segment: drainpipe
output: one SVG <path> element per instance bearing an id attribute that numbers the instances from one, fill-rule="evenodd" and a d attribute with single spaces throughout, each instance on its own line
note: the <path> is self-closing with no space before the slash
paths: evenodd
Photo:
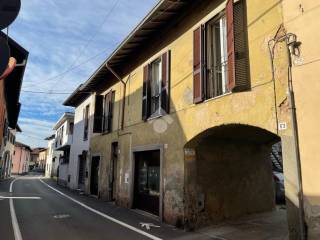
<path id="1" fill-rule="evenodd" d="M 121 126 L 121 130 L 125 129 L 124 128 L 124 121 L 125 107 L 125 103 L 126 89 L 126 85 L 127 83 L 123 81 L 121 77 L 110 67 L 108 63 L 107 62 L 106 66 L 109 71 L 123 84 L 123 90 L 122 105 L 122 109 Z"/>
<path id="2" fill-rule="evenodd" d="M 301 161 L 299 145 L 299 139 L 297 119 L 295 100 L 292 77 L 292 59 L 291 54 L 290 47 L 292 47 L 295 52 L 295 48 L 299 47 L 300 43 L 296 41 L 296 35 L 292 34 L 288 34 L 286 41 L 288 57 L 289 64 L 288 69 L 288 87 L 289 103 L 289 107 L 291 111 L 291 118 L 293 135 L 295 147 L 295 152 L 297 163 L 298 185 L 298 192 L 299 204 L 300 224 L 301 238 L 302 240 L 306 239 L 305 222 L 304 204 L 303 193 L 302 176 L 301 165 Z M 293 42 L 290 42 L 290 37 L 293 37 Z"/>
<path id="3" fill-rule="evenodd" d="M 299 212 L 299 216 L 300 220 L 299 222 L 300 234 L 301 240 L 306 240 L 305 217 L 304 208 L 303 189 L 302 180 L 301 165 L 301 161 L 299 145 L 299 141 L 297 119 L 294 92 L 293 88 L 292 73 L 292 54 L 296 56 L 300 55 L 299 48 L 301 43 L 297 41 L 297 36 L 292 33 L 286 33 L 283 37 L 275 38 L 269 41 L 269 51 L 270 49 L 270 44 L 273 43 L 274 45 L 270 53 L 272 69 L 273 79 L 274 77 L 274 49 L 276 45 L 281 42 L 285 42 L 286 44 L 288 60 L 289 65 L 288 68 L 288 88 L 289 108 L 291 111 L 291 115 L 292 131 L 294 143 L 294 148 L 296 160 L 297 173 L 298 177 L 298 190 Z M 296 54 L 295 50 L 298 50 L 298 54 Z M 290 47 L 292 48 L 293 52 L 290 51 Z"/>

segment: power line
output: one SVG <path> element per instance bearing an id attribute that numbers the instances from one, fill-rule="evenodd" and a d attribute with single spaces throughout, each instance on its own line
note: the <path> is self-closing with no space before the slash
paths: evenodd
<path id="1" fill-rule="evenodd" d="M 79 61 L 83 53 L 83 52 L 91 43 L 98 34 L 110 15 L 114 10 L 120 1 L 121 0 L 116 0 L 114 4 L 110 10 L 107 13 L 103 19 L 104 19 L 100 25 L 99 26 L 97 30 L 86 42 L 80 50 L 78 55 L 72 63 L 69 68 L 59 74 L 49 78 L 43 81 L 43 83 L 38 84 L 34 84 L 27 87 L 32 87 L 36 85 L 38 86 L 43 84 L 49 81 L 54 80 L 60 77 L 62 77 L 66 74 L 74 70 L 87 63 L 104 53 L 110 49 L 105 49 L 97 54 L 93 56 L 81 63 L 77 65 L 75 65 L 77 61 Z M 49 89 L 52 90 L 53 86 Z M 54 86 L 56 83 L 55 81 L 55 83 Z"/>
<path id="2" fill-rule="evenodd" d="M 21 90 L 21 92 L 36 94 L 43 94 L 58 95 L 69 95 L 73 93 L 61 92 L 45 91 L 35 91 Z"/>
<path id="3" fill-rule="evenodd" d="M 107 12 L 98 28 L 95 32 L 87 41 L 80 50 L 78 56 L 76 57 L 75 58 L 73 62 L 70 66 L 69 68 L 73 68 L 77 61 L 79 61 L 82 56 L 84 51 L 93 41 L 99 33 L 100 33 L 101 29 L 113 11 L 116 7 L 120 0 L 116 0 L 113 5 L 111 9 Z M 52 86 L 50 90 L 53 90 L 51 89 L 55 86 Z"/>

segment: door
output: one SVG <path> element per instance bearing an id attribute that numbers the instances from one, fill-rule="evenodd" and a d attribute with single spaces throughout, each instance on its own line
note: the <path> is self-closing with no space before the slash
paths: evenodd
<path id="1" fill-rule="evenodd" d="M 79 155 L 79 174 L 78 172 L 79 176 L 78 182 L 79 186 L 79 187 L 83 187 L 83 186 L 85 183 L 85 175 L 86 159 L 86 155 L 85 157 L 82 153 L 82 155 Z"/>
<path id="2" fill-rule="evenodd" d="M 110 192 L 111 196 L 110 197 L 112 201 L 113 201 L 117 200 L 115 199 L 117 190 L 117 173 L 118 153 L 118 144 L 119 143 L 115 142 L 113 143 L 112 144 L 112 149 L 111 164 L 111 168 L 110 170 L 111 174 L 110 185 L 111 187 Z"/>
<path id="3" fill-rule="evenodd" d="M 153 151 L 137 152 L 135 155 L 135 180 L 134 203 L 134 207 L 142 210 L 159 216 L 159 212 L 160 188 L 160 150 Z"/>
<path id="4" fill-rule="evenodd" d="M 99 171 L 100 157 L 98 156 L 94 157 L 92 157 L 91 171 L 90 186 L 90 193 L 97 196 L 98 195 L 98 191 L 99 175 Z"/>

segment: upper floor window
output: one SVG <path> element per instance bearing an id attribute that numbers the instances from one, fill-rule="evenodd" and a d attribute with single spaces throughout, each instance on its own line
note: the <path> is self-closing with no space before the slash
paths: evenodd
<path id="1" fill-rule="evenodd" d="M 90 107 L 91 106 L 87 105 L 84 110 L 84 115 L 83 120 L 84 118 L 83 122 L 84 120 L 84 130 L 83 139 L 86 140 L 88 139 L 89 125 L 89 109 Z"/>
<path id="2" fill-rule="evenodd" d="M 150 64 L 151 75 L 150 80 L 150 89 L 151 99 L 150 108 L 151 108 L 150 112 L 150 116 L 156 116 L 161 114 L 161 88 L 162 76 L 161 67 L 162 63 L 160 58 Z"/>
<path id="3" fill-rule="evenodd" d="M 74 128 L 74 124 L 72 121 L 69 125 L 69 134 L 72 135 L 73 135 Z"/>
<path id="4" fill-rule="evenodd" d="M 220 16 L 206 23 L 205 35 L 206 34 L 205 44 L 206 44 L 205 48 L 206 52 L 205 61 L 205 77 L 204 81 L 205 95 L 205 99 L 209 99 L 217 96 L 222 95 L 228 92 L 227 81 L 227 41 L 226 24 L 226 20 L 225 16 Z"/>
<path id="5" fill-rule="evenodd" d="M 213 98 L 224 94 L 228 92 L 233 92 L 246 90 L 250 88 L 249 69 L 246 26 L 245 9 L 244 4 L 245 0 L 241 0 L 235 3 L 231 0 L 227 0 L 226 10 L 220 13 L 214 18 L 198 28 L 194 32 L 193 45 L 193 81 L 194 103 L 202 102 L 203 100 Z"/>
<path id="6" fill-rule="evenodd" d="M 171 112 L 169 108 L 170 103 L 170 50 L 161 55 L 160 57 L 144 67 L 143 72 L 144 72 L 143 83 L 142 109 L 142 116 L 143 120 L 154 117 L 163 115 L 163 114 Z"/>
<path id="7" fill-rule="evenodd" d="M 62 145 L 64 133 L 64 127 L 63 125 L 60 129 L 60 145 Z"/>
<path id="8" fill-rule="evenodd" d="M 115 91 L 109 91 L 105 96 L 101 95 L 97 95 L 95 101 L 94 125 L 93 132 L 98 133 L 105 132 L 103 133 L 108 133 L 112 131 L 113 110 L 114 101 L 115 95 Z"/>

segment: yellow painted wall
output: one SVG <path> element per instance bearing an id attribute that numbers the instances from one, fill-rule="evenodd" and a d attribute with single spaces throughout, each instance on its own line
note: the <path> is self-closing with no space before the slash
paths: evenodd
<path id="1" fill-rule="evenodd" d="M 100 175 L 100 187 L 101 195 L 107 198 L 107 177 L 110 156 L 111 142 L 118 141 L 120 149 L 119 181 L 118 203 L 124 206 L 130 207 L 131 196 L 130 185 L 124 183 L 125 172 L 129 174 L 131 179 L 132 158 L 131 151 L 134 147 L 160 143 L 164 146 L 163 167 L 163 191 L 164 217 L 165 221 L 174 224 L 183 217 L 184 154 L 183 149 L 185 144 L 206 129 L 224 124 L 235 123 L 247 124 L 265 129 L 276 134 L 275 104 L 268 46 L 269 39 L 273 38 L 282 22 L 281 4 L 276 0 L 263 1 L 257 0 L 247 0 L 247 13 L 251 84 L 252 88 L 250 91 L 229 94 L 197 104 L 193 104 L 193 77 L 192 73 L 193 51 L 193 30 L 213 17 L 225 8 L 225 1 L 203 1 L 202 5 L 167 34 L 163 40 L 165 47 L 150 56 L 143 64 L 132 71 L 128 85 L 126 100 L 125 127 L 124 131 L 117 131 L 122 90 L 121 82 L 112 87 L 116 92 L 116 99 L 114 117 L 114 132 L 110 134 L 94 136 L 91 141 L 91 154 L 101 154 L 103 158 Z M 142 121 L 142 96 L 143 66 L 159 56 L 167 50 L 171 50 L 171 106 L 170 115 L 145 122 Z M 286 61 L 282 61 L 285 51 L 280 45 L 277 49 L 276 60 L 280 65 L 276 72 L 276 78 L 277 106 L 286 98 Z M 158 131 L 164 128 L 164 132 Z"/>
<path id="2" fill-rule="evenodd" d="M 318 145 L 320 136 L 320 129 L 319 125 L 320 119 L 320 113 L 319 109 L 320 101 L 320 83 L 319 79 L 320 71 L 320 63 L 319 59 L 320 53 L 320 46 L 318 43 L 320 36 L 319 28 L 320 18 L 320 5 L 318 1 L 310 0 L 283 0 L 284 24 L 288 32 L 296 34 L 301 44 L 301 57 L 294 57 L 293 76 L 293 82 L 296 102 L 299 137 L 302 172 L 306 219 L 309 227 L 309 239 L 319 239 L 320 233 L 320 174 L 320 154 Z"/>

